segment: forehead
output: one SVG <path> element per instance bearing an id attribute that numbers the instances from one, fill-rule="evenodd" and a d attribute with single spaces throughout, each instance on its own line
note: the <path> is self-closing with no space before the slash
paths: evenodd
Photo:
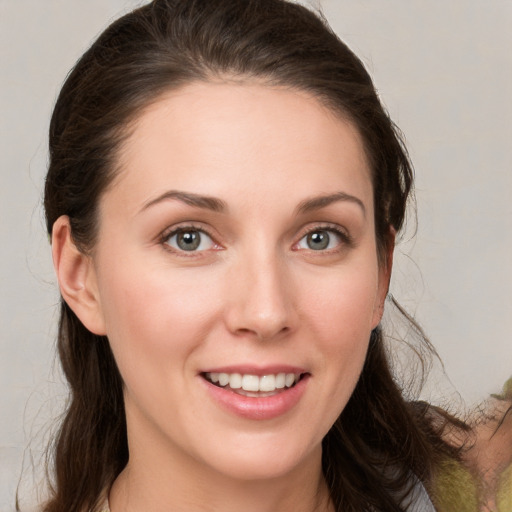
<path id="1" fill-rule="evenodd" d="M 141 202 L 170 188 L 218 196 L 238 194 L 249 197 L 258 191 L 269 200 L 287 190 L 287 197 L 292 190 L 298 199 L 316 193 L 328 193 L 342 188 L 344 192 L 360 196 L 372 194 L 370 172 L 360 135 L 352 123 L 330 110 L 312 96 L 302 91 L 281 87 L 243 83 L 194 83 L 162 96 L 145 109 L 136 120 L 119 153 L 119 171 L 113 190 L 124 189 L 127 201 Z"/>

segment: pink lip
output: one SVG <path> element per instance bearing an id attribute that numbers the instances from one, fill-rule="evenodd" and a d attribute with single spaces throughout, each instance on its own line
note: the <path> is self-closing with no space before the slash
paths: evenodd
<path id="1" fill-rule="evenodd" d="M 297 384 L 290 388 L 286 388 L 271 396 L 261 397 L 249 397 L 238 394 L 229 388 L 222 388 L 211 383 L 201 376 L 201 380 L 206 387 L 207 392 L 212 399 L 216 402 L 224 409 L 240 417 L 253 420 L 267 420 L 275 418 L 285 414 L 298 404 L 309 382 L 310 375 L 306 374 Z M 241 367 L 236 367 L 235 371 L 223 371 L 227 369 L 226 367 L 219 371 L 222 373 L 243 373 L 255 375 L 265 375 L 271 373 L 303 373 L 299 371 L 283 370 L 281 366 L 277 372 L 268 368 L 264 369 L 263 373 L 260 372 L 256 373 L 254 367 L 249 371 L 241 371 Z"/>

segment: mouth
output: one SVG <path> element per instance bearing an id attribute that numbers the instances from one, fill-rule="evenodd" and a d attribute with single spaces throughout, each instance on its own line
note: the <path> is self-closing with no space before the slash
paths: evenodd
<path id="1" fill-rule="evenodd" d="M 215 386 L 231 391 L 242 396 L 258 398 L 273 396 L 293 387 L 305 377 L 308 373 L 286 373 L 282 372 L 274 374 L 268 374 L 260 376 L 252 374 L 230 373 L 206 372 L 201 374 L 204 379 Z"/>

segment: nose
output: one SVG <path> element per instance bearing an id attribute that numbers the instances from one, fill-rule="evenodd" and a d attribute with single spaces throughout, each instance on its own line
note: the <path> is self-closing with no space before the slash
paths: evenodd
<path id="1" fill-rule="evenodd" d="M 228 307 L 224 314 L 229 331 L 239 336 L 249 336 L 261 341 L 279 338 L 294 330 L 298 319 L 292 283 L 284 262 L 272 257 L 261 258 L 253 257 L 244 261 L 235 269 L 231 269 L 228 287 L 228 291 L 230 298 Z"/>

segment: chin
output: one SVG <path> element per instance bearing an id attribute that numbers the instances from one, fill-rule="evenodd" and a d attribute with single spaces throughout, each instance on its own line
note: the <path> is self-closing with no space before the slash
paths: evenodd
<path id="1" fill-rule="evenodd" d="M 302 467 L 312 467 L 316 458 L 321 465 L 321 444 L 311 450 L 305 451 L 303 447 L 287 442 L 281 441 L 278 445 L 258 446 L 258 447 L 243 445 L 237 450 L 235 445 L 229 447 L 229 451 L 224 452 L 222 456 L 216 455 L 212 457 L 216 462 L 210 466 L 217 472 L 232 479 L 246 482 L 279 479 L 297 471 Z"/>

